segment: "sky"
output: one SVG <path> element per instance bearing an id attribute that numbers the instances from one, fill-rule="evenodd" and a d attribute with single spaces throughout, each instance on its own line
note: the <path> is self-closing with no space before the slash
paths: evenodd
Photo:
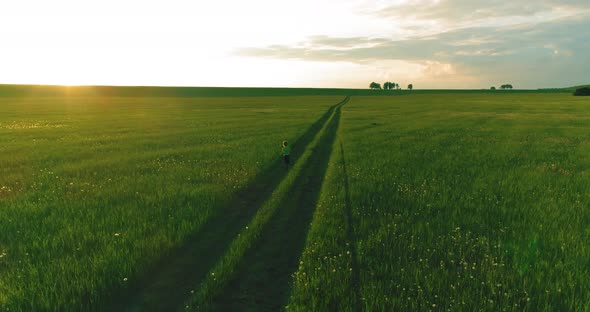
<path id="1" fill-rule="evenodd" d="M 417 88 L 485 88 L 510 83 L 516 88 L 563 87 L 590 83 L 590 6 L 587 0 L 334 0 L 227 0 L 223 1 L 185 0 L 52 0 L 0 0 L 0 83 L 82 85 L 151 85 L 178 86 L 367 88 L 371 82 L 394 81 L 404 88 L 411 83 Z"/>

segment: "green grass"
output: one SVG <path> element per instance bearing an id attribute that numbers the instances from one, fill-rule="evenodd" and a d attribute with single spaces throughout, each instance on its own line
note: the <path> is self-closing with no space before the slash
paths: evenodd
<path id="1" fill-rule="evenodd" d="M 352 214 L 349 195 L 347 169 L 342 146 L 341 131 L 333 144 L 333 150 L 318 204 L 307 238 L 306 246 L 300 258 L 298 269 L 293 275 L 293 288 L 286 311 L 354 311 L 360 308 L 358 264 L 354 230 L 352 226 Z"/>
<path id="2" fill-rule="evenodd" d="M 282 139 L 294 141 L 332 105 L 341 99 L 328 97 L 272 98 L 205 98 L 63 97 L 7 97 L 0 99 L 0 189 L 0 274 L 0 307 L 19 310 L 75 310 L 100 307 L 112 294 L 122 291 L 162 256 L 167 254 L 203 225 L 217 210 L 229 203 L 232 195 L 249 184 L 278 157 Z"/>
<path id="3" fill-rule="evenodd" d="M 50 92 L 29 92 L 25 94 L 5 93 L 0 102 L 0 308 L 12 310 L 183 310 L 187 310 L 304 311 L 407 311 L 416 310 L 553 311 L 590 310 L 590 230 L 590 196 L 590 100 L 563 93 L 487 92 L 461 91 L 397 93 L 394 97 L 356 96 L 336 107 L 342 96 L 274 96 L 270 89 L 242 90 L 229 97 L 206 96 L 193 98 L 191 93 L 206 89 L 109 88 L 87 95 L 92 88 L 71 89 L 69 97 L 48 86 Z M 278 160 L 279 144 L 284 138 L 294 143 L 293 166 L 286 170 Z M 280 90 L 301 95 L 310 90 Z M 135 92 L 150 94 L 140 98 Z"/>
<path id="4" fill-rule="evenodd" d="M 342 311 L 354 308 L 354 268 L 347 256 L 339 257 L 352 246 L 357 249 L 360 300 L 363 310 L 489 310 L 528 311 L 590 310 L 590 256 L 588 224 L 590 220 L 588 189 L 590 173 L 589 143 L 590 117 L 589 101 L 568 96 L 539 94 L 489 96 L 475 95 L 453 96 L 449 95 L 390 98 L 355 98 L 344 108 L 341 133 L 347 176 L 336 164 L 341 156 L 334 154 L 333 175 L 322 196 L 330 206 L 318 208 L 299 271 L 296 275 L 291 309 L 296 310 L 343 305 Z M 345 180 L 350 191 L 353 237 L 347 240 L 345 213 Z"/>

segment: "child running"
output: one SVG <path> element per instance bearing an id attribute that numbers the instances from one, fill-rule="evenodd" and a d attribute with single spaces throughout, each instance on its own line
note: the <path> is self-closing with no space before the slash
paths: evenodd
<path id="1" fill-rule="evenodd" d="M 290 155 L 291 149 L 287 141 L 283 141 L 282 148 L 282 154 L 285 165 L 288 167 L 290 163 Z"/>

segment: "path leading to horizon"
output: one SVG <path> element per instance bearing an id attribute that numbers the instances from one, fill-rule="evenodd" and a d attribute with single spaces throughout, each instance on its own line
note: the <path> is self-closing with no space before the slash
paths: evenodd
<path id="1" fill-rule="evenodd" d="M 342 101 L 332 106 L 292 145 L 298 150 L 291 155 L 295 164 L 306 149 L 310 149 L 311 153 L 296 176 L 293 184 L 283 197 L 276 211 L 263 226 L 260 235 L 240 260 L 234 273 L 223 289 L 211 298 L 211 310 L 242 310 L 275 311 L 285 306 L 291 287 L 291 275 L 297 270 L 299 259 L 320 192 L 340 120 L 341 107 L 348 102 L 349 96 Z M 172 311 L 182 309 L 186 301 L 191 297 L 210 271 L 227 252 L 230 245 L 255 216 L 257 212 L 269 199 L 277 187 L 290 173 L 278 159 L 265 171 L 255 178 L 249 186 L 238 192 L 229 205 L 216 214 L 182 246 L 160 260 L 149 270 L 127 292 L 119 294 L 110 305 L 109 309 L 123 311 Z"/>

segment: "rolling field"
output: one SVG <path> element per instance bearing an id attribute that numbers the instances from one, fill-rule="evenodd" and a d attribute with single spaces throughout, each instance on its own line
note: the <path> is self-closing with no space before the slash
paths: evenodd
<path id="1" fill-rule="evenodd" d="M 426 93 L 383 97 L 302 96 L 264 97 L 230 97 L 43 96 L 8 96 L 0 99 L 0 307 L 11 310 L 198 311 L 392 311 L 418 310 L 453 311 L 590 310 L 590 209 L 590 100 L 563 94 Z M 293 143 L 293 165 L 287 170 L 279 160 L 279 144 L 284 138 Z"/>

